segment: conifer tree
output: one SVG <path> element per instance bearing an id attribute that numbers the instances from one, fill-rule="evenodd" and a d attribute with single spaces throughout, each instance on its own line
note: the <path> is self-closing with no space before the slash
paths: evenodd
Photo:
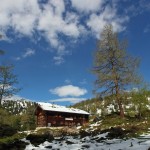
<path id="1" fill-rule="evenodd" d="M 14 75 L 13 70 L 13 66 L 11 65 L 9 66 L 0 66 L 0 105 L 1 107 L 1 102 L 3 98 L 4 97 L 11 96 L 20 90 L 19 88 L 14 87 L 14 86 L 17 82 L 18 84 L 17 77 L 18 76 Z"/>
<path id="2" fill-rule="evenodd" d="M 97 78 L 95 82 L 95 91 L 98 96 L 108 96 L 112 95 L 114 98 L 118 106 L 121 118 L 122 117 L 124 117 L 123 102 L 123 92 L 131 85 L 139 80 L 139 78 L 137 74 L 137 68 L 139 63 L 139 59 L 136 58 L 129 55 L 126 50 L 127 46 L 126 41 L 120 41 L 117 33 L 113 32 L 113 29 L 111 25 L 106 25 L 104 28 L 103 32 L 102 32 L 100 40 L 98 40 L 97 45 L 94 62 L 93 73 L 96 74 Z"/>
<path id="3" fill-rule="evenodd" d="M 149 101 L 150 93 L 148 89 L 145 87 L 142 88 L 137 90 L 138 91 L 134 90 L 132 91 L 131 94 L 131 100 L 134 105 L 136 108 L 136 112 L 138 112 L 137 116 L 138 116 L 139 119 L 141 119 L 143 114 L 145 114 L 142 112 L 145 112 L 149 110 L 149 104 L 150 106 Z"/>

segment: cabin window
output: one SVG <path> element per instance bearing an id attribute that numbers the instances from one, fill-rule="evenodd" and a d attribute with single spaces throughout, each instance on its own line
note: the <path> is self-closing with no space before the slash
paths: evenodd
<path id="1" fill-rule="evenodd" d="M 48 123 L 48 127 L 52 126 L 51 125 L 51 123 Z"/>
<path id="2" fill-rule="evenodd" d="M 73 121 L 73 118 L 65 118 L 65 120 L 72 121 Z"/>

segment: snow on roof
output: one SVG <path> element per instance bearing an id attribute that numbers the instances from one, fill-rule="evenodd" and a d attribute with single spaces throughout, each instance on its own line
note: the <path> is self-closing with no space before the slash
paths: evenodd
<path id="1" fill-rule="evenodd" d="M 38 104 L 43 110 L 52 111 L 63 112 L 72 113 L 81 114 L 85 114 L 89 115 L 89 113 L 85 111 L 78 109 L 72 108 L 68 108 L 64 106 L 60 106 L 55 104 L 40 102 L 38 102 Z"/>

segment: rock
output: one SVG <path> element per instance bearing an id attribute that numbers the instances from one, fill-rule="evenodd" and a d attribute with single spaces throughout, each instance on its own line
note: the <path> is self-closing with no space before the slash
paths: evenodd
<path id="1" fill-rule="evenodd" d="M 88 145 L 82 145 L 82 147 L 87 148 L 91 147 Z"/>
<path id="2" fill-rule="evenodd" d="M 84 137 L 92 135 L 90 133 L 85 131 L 86 130 L 81 130 L 80 133 L 80 138 L 84 138 Z"/>
<path id="3" fill-rule="evenodd" d="M 45 148 L 50 148 L 51 150 L 52 146 L 51 145 L 49 146 L 45 146 Z"/>
<path id="4" fill-rule="evenodd" d="M 101 142 L 100 143 L 104 141 L 106 138 L 104 137 L 95 137 L 90 139 L 93 140 L 97 142 Z"/>
<path id="5" fill-rule="evenodd" d="M 27 144 L 28 146 L 28 143 L 18 140 L 13 143 L 10 143 L 6 144 L 2 143 L 2 145 L 0 142 L 0 150 L 24 150 L 26 146 Z"/>
<path id="6" fill-rule="evenodd" d="M 123 138 L 125 135 L 125 133 L 123 129 L 119 127 L 114 128 L 113 126 L 112 128 L 107 131 L 109 132 L 107 136 L 107 137 L 111 139 L 116 138 Z"/>
<path id="7" fill-rule="evenodd" d="M 107 139 L 103 137 L 100 138 L 95 141 L 100 143 L 104 141 L 105 140 Z"/>
<path id="8" fill-rule="evenodd" d="M 29 139 L 31 143 L 35 146 L 36 146 L 46 141 L 51 142 L 53 139 L 54 141 L 54 139 L 53 135 L 52 135 L 48 133 L 46 134 L 29 134 L 26 138 L 28 141 Z"/>
<path id="9" fill-rule="evenodd" d="M 67 140 L 66 143 L 66 144 L 70 145 L 68 144 L 74 144 L 74 142 L 70 141 Z"/>
<path id="10" fill-rule="evenodd" d="M 133 147 L 133 144 L 132 141 L 130 147 Z"/>

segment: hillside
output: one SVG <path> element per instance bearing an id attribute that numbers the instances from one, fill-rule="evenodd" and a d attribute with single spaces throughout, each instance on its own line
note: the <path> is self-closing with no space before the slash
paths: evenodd
<path id="1" fill-rule="evenodd" d="M 34 112 L 35 114 L 35 109 L 37 105 L 35 102 L 30 101 L 23 99 L 18 99 L 12 98 L 10 99 L 6 99 L 2 101 L 2 104 L 0 108 L 0 125 L 2 128 L 2 130 L 5 129 L 5 126 L 9 128 L 12 128 L 18 131 L 27 130 L 35 129 L 36 125 L 36 118 Z"/>
<path id="2" fill-rule="evenodd" d="M 91 114 L 99 114 L 100 116 L 102 107 L 102 101 L 98 99 L 94 98 L 90 99 L 83 101 L 77 103 L 71 106 L 72 107 L 87 111 L 88 112 Z"/>
<path id="3" fill-rule="evenodd" d="M 101 121 L 95 120 L 93 123 L 92 119 L 89 123 L 82 127 L 78 127 L 50 128 L 41 128 L 34 130 L 36 126 L 35 124 L 36 120 L 35 119 L 34 110 L 36 106 L 36 103 L 24 100 L 7 100 L 3 101 L 3 108 L 11 113 L 3 115 L 0 111 L 0 116 L 6 115 L 0 119 L 5 119 L 2 127 L 2 131 L 11 130 L 17 129 L 15 133 L 11 135 L 7 132 L 3 135 L 1 135 L 0 144 L 0 149 L 9 149 L 9 147 L 16 147 L 14 148 L 22 147 L 22 149 L 30 150 L 33 149 L 66 149 L 75 149 L 73 150 L 82 149 L 88 149 L 92 150 L 99 149 L 108 149 L 112 150 L 119 149 L 138 149 L 142 149 L 149 150 L 149 143 L 150 129 L 149 131 L 150 122 L 149 111 L 146 110 L 147 114 L 146 114 L 140 119 L 136 117 L 131 117 L 127 115 L 123 118 L 121 118 L 115 113 L 109 114 L 116 110 L 114 101 L 104 101 L 93 98 L 76 104 L 70 107 L 81 109 L 89 112 L 95 116 L 102 116 L 106 111 L 108 115 L 103 115 L 106 117 L 101 117 Z M 129 99 L 130 103 L 125 103 L 128 104 L 124 107 L 126 111 L 129 109 L 133 111 L 134 110 L 131 104 L 131 99 Z M 6 124 L 13 127 L 12 129 L 5 125 Z M 17 132 L 18 130 L 23 132 Z M 26 130 L 31 130 L 27 132 Z"/>
<path id="4" fill-rule="evenodd" d="M 122 104 L 125 114 L 126 115 L 132 117 L 133 117 L 137 116 L 141 118 L 143 116 L 148 115 L 148 114 L 150 111 L 150 91 L 138 91 L 140 92 L 128 93 L 123 97 Z M 113 100 L 113 96 L 108 96 L 110 97 L 106 97 L 103 101 L 103 99 L 94 98 L 83 101 L 82 101 L 71 106 L 72 107 L 84 110 L 88 112 L 92 115 L 97 116 L 103 116 L 114 113 L 118 113 L 118 106 L 115 100 Z"/>
<path id="5" fill-rule="evenodd" d="M 115 101 L 108 99 L 110 100 L 104 100 L 96 98 L 91 98 L 93 99 L 87 99 L 89 100 L 82 101 L 71 106 L 72 107 L 84 110 L 88 112 L 93 116 L 98 116 L 96 117 L 102 116 L 106 116 L 104 115 L 110 114 L 114 112 L 116 112 L 117 108 L 117 106 L 115 102 Z"/>
<path id="6" fill-rule="evenodd" d="M 26 113 L 26 112 L 28 108 L 36 106 L 36 103 L 31 101 L 28 101 L 24 99 L 19 99 L 21 100 L 17 99 L 10 99 L 12 100 L 8 99 L 6 99 L 2 101 L 2 108 L 4 108 L 10 113 L 15 115 L 20 114 Z"/>
<path id="7" fill-rule="evenodd" d="M 27 109 L 31 107 L 36 107 L 37 105 L 37 103 L 35 102 L 29 101 L 25 99 L 6 99 L 2 101 L 2 107 L 8 111 L 9 113 L 17 115 L 15 114 L 21 114 L 26 113 Z M 71 107 L 87 111 L 88 112 L 91 114 L 99 114 L 100 116 L 101 112 L 102 105 L 101 103 L 103 102 L 95 98 L 92 99 L 89 99 L 75 104 L 71 106 Z"/>

